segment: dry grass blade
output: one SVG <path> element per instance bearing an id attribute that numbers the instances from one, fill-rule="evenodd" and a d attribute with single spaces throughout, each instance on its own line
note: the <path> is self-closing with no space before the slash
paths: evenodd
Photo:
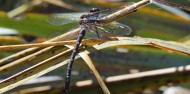
<path id="1" fill-rule="evenodd" d="M 188 11 L 190 11 L 190 7 L 188 6 L 183 5 L 175 3 L 165 0 L 153 0 L 153 2 L 161 3 L 162 4 L 173 7 L 181 9 Z"/>
<path id="2" fill-rule="evenodd" d="M 81 57 L 86 63 L 92 71 L 94 74 L 99 83 L 105 94 L 111 94 L 104 82 L 96 69 L 92 61 L 86 51 L 80 53 L 79 54 Z"/>
<path id="3" fill-rule="evenodd" d="M 76 40 L 73 40 L 69 41 L 63 41 L 55 42 L 41 43 L 29 44 L 15 45 L 10 45 L 0 46 L 0 50 L 12 50 L 23 49 L 35 47 L 41 47 L 56 46 L 70 45 L 74 45 L 76 42 Z M 109 40 L 102 40 L 88 39 L 84 39 L 82 42 L 83 44 L 91 46 L 93 45 L 107 41 Z"/>
<path id="4" fill-rule="evenodd" d="M 7 13 L 7 16 L 11 18 L 15 17 L 15 16 L 20 14 L 26 11 L 32 7 L 33 7 L 42 3 L 42 1 L 40 0 L 33 0 L 29 2 L 28 2 L 13 10 Z"/>
<path id="5" fill-rule="evenodd" d="M 115 76 L 110 77 L 106 78 L 106 82 L 109 83 L 116 83 L 114 84 L 121 83 L 130 83 L 134 85 L 124 85 L 125 89 L 125 91 L 136 91 L 143 90 L 144 86 L 148 87 L 150 89 L 154 89 L 164 85 L 167 85 L 168 83 L 168 81 L 173 82 L 178 82 L 175 84 L 182 84 L 186 82 L 189 82 L 189 75 L 183 75 L 185 74 L 189 74 L 190 70 L 190 65 L 185 65 L 187 66 L 182 65 L 184 66 L 173 67 L 161 69 L 148 71 L 136 73 L 131 74 L 127 74 Z M 144 84 L 139 84 L 139 79 L 141 79 L 140 82 Z M 178 94 L 182 94 L 184 93 L 180 93 Z M 116 90 L 119 88 L 114 89 Z"/>
<path id="6" fill-rule="evenodd" d="M 14 69 L 19 67 L 23 65 L 22 63 L 26 63 L 30 62 L 31 59 L 34 58 L 40 54 L 47 52 L 46 51 L 51 49 L 53 47 L 48 47 L 35 53 L 31 55 L 28 55 L 20 59 L 8 64 L 4 65 L 0 67 L 0 73 L 2 73 L 2 74 L 7 72 L 8 71 L 14 70 Z M 30 59 L 28 60 L 28 58 L 32 58 Z M 26 59 L 27 61 L 25 61 Z"/>

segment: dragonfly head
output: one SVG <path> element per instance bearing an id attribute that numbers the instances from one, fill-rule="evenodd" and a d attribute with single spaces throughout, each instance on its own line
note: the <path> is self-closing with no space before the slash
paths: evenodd
<path id="1" fill-rule="evenodd" d="M 90 11 L 90 13 L 96 13 L 100 12 L 100 9 L 96 8 L 92 8 Z"/>
<path id="2" fill-rule="evenodd" d="M 80 21 L 79 24 L 82 25 L 83 24 L 85 19 L 86 19 L 87 15 L 85 14 L 80 17 Z"/>

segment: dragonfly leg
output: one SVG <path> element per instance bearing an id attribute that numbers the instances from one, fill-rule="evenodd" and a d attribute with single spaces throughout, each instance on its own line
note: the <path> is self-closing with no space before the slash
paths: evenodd
<path id="1" fill-rule="evenodd" d="M 97 27 L 95 27 L 95 32 L 97 36 L 98 39 L 100 39 L 100 37 Z"/>

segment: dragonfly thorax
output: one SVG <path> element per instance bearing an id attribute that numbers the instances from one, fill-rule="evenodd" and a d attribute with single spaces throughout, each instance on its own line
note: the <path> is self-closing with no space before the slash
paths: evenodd
<path id="1" fill-rule="evenodd" d="M 91 9 L 89 13 L 85 14 L 80 17 L 80 25 L 96 25 L 98 22 L 100 11 L 98 8 L 95 8 Z"/>

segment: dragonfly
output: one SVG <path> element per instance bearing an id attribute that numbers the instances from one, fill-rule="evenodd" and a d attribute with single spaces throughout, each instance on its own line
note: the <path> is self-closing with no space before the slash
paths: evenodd
<path id="1" fill-rule="evenodd" d="M 70 60 L 67 67 L 66 77 L 65 84 L 65 88 L 63 91 L 65 94 L 68 90 L 69 92 L 70 80 L 71 74 L 73 62 L 74 62 L 74 59 L 77 54 L 79 46 L 80 46 L 81 42 L 85 35 L 89 37 L 87 38 L 92 38 L 105 39 L 109 38 L 111 36 L 122 36 L 129 35 L 132 31 L 130 27 L 126 25 L 122 24 L 114 23 L 116 24 L 109 24 L 105 25 L 100 23 L 101 18 L 107 16 L 101 12 L 105 12 L 97 8 L 92 8 L 88 13 L 84 13 L 62 14 L 55 14 L 50 16 L 48 20 L 49 23 L 54 25 L 58 26 L 70 23 L 76 21 L 80 24 L 80 31 L 78 36 L 77 41 L 74 47 L 73 51 L 71 55 Z M 71 17 L 73 18 L 68 18 Z"/>

